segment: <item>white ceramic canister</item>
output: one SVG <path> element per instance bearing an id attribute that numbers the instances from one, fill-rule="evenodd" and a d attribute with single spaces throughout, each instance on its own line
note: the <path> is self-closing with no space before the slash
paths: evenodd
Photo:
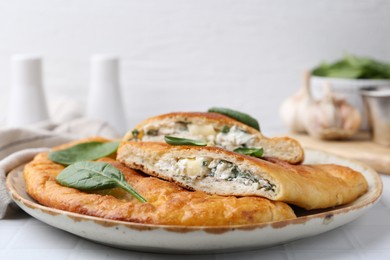
<path id="1" fill-rule="evenodd" d="M 90 80 L 89 92 L 87 102 L 87 116 L 91 118 L 104 120 L 117 129 L 119 134 L 124 134 L 126 130 L 126 119 L 123 107 L 119 81 L 119 60 L 117 56 L 110 54 L 95 54 L 91 57 Z"/>
<path id="2" fill-rule="evenodd" d="M 47 120 L 49 119 L 46 101 L 42 84 L 42 61 L 39 55 L 31 54 L 20 54 L 18 55 L 14 55 L 11 60 L 11 86 L 10 95 L 8 101 L 8 106 L 6 120 L 7 126 L 16 127 L 26 126 L 41 121 Z"/>

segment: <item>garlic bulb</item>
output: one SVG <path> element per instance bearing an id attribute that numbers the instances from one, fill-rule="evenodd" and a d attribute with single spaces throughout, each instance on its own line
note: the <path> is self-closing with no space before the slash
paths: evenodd
<path id="1" fill-rule="evenodd" d="M 334 139 L 342 139 L 350 137 L 358 131 L 361 121 L 361 116 L 357 109 L 355 108 L 343 99 L 336 97 L 332 91 L 331 87 L 328 83 L 325 87 L 326 89 L 324 97 L 321 100 L 315 101 L 308 105 L 303 119 L 306 130 L 312 136 L 317 138 L 329 140 Z"/>
<path id="2" fill-rule="evenodd" d="M 288 98 L 283 102 L 280 108 L 280 115 L 282 120 L 289 129 L 294 132 L 306 132 L 305 127 L 303 120 L 303 116 L 306 112 L 306 108 L 309 104 L 313 102 L 310 89 L 310 78 L 311 74 L 307 71 L 304 75 L 303 82 L 304 83 L 297 93 L 295 95 Z"/>

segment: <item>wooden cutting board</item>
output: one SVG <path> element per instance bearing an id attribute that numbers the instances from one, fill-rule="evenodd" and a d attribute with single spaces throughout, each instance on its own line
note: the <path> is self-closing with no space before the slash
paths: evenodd
<path id="1" fill-rule="evenodd" d="M 362 132 L 352 139 L 339 141 L 326 141 L 313 138 L 308 135 L 298 134 L 287 134 L 296 139 L 306 148 L 310 148 L 320 150 L 359 161 L 368 165 L 380 173 L 390 174 L 390 147 L 387 147 L 379 145 L 370 141 L 369 134 Z"/>

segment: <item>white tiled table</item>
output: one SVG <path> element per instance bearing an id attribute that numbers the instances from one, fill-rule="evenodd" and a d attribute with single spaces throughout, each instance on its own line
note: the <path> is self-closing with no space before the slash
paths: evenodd
<path id="1" fill-rule="evenodd" d="M 354 221 L 330 232 L 270 248 L 251 251 L 224 254 L 202 255 L 186 255 L 185 259 L 260 259 L 300 259 L 390 259 L 390 176 L 381 175 L 384 186 L 384 190 L 381 200 L 361 217 Z M 183 259 L 182 255 L 155 254 L 122 250 L 94 243 L 47 225 L 31 217 L 20 210 L 14 212 L 6 219 L 0 221 L 0 259 L 97 259 Z"/>

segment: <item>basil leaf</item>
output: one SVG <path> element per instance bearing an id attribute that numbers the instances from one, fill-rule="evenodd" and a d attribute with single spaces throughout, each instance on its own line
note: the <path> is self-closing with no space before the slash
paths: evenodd
<path id="1" fill-rule="evenodd" d="M 260 127 L 258 121 L 254 118 L 247 114 L 227 108 L 215 107 L 211 107 L 213 108 L 208 109 L 208 112 L 212 112 L 222 114 L 229 117 L 241 122 L 259 131 L 260 131 Z"/>
<path id="2" fill-rule="evenodd" d="M 181 138 L 170 136 L 165 136 L 164 139 L 166 143 L 173 145 L 187 145 L 202 146 L 206 146 L 207 144 L 206 142 L 195 140 L 183 138 Z"/>
<path id="3" fill-rule="evenodd" d="M 116 168 L 110 164 L 105 162 L 91 162 L 81 161 L 73 164 L 67 167 L 58 175 L 56 179 L 58 183 L 65 186 L 75 188 L 83 191 L 87 191 L 111 188 L 121 188 L 127 191 L 141 202 L 146 202 L 146 199 L 144 198 L 127 183 L 124 176 L 121 171 Z"/>
<path id="4" fill-rule="evenodd" d="M 109 155 L 115 152 L 118 148 L 119 142 L 99 142 L 93 141 L 95 142 L 91 142 L 81 143 L 71 147 L 63 150 L 55 151 L 49 153 L 49 159 L 54 162 L 59 163 L 63 165 L 69 165 L 79 161 L 86 161 L 95 160 Z"/>
<path id="5" fill-rule="evenodd" d="M 233 150 L 234 152 L 242 154 L 251 156 L 260 158 L 261 157 L 262 157 L 264 152 L 263 148 L 249 148 L 241 147 Z"/>

